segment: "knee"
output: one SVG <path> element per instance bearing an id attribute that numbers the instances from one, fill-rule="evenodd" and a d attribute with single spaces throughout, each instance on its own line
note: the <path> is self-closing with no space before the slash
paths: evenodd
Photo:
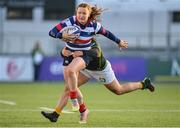
<path id="1" fill-rule="evenodd" d="M 117 90 L 112 90 L 113 93 L 117 95 L 121 95 L 125 93 L 120 89 L 115 89 Z"/>
<path id="2" fill-rule="evenodd" d="M 68 92 L 69 90 L 68 86 L 66 85 L 65 84 L 64 92 Z"/>
<path id="3" fill-rule="evenodd" d="M 122 86 L 118 84 L 119 85 L 115 84 L 111 84 L 111 85 L 106 86 L 111 92 L 117 95 L 122 95 L 124 91 L 123 92 L 123 87 Z"/>
<path id="4" fill-rule="evenodd" d="M 70 91 L 68 87 L 66 85 L 64 91 L 64 92 L 68 94 L 69 94 L 69 90 Z"/>
<path id="5" fill-rule="evenodd" d="M 115 91 L 113 92 L 117 95 L 122 95 L 124 93 L 120 91 Z"/>
<path id="6" fill-rule="evenodd" d="M 66 72 L 68 76 L 74 75 L 76 73 L 75 70 L 76 69 L 74 69 L 70 67 L 71 68 L 67 68 Z"/>

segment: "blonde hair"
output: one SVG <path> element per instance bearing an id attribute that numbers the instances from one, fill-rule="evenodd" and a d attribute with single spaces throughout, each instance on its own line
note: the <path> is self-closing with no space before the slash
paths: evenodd
<path id="1" fill-rule="evenodd" d="M 101 8 L 96 7 L 98 6 L 92 6 L 86 3 L 82 3 L 78 5 L 77 9 L 80 7 L 86 8 L 90 11 L 90 15 L 89 20 L 93 21 L 97 21 L 98 15 L 99 17 L 104 10 Z"/>

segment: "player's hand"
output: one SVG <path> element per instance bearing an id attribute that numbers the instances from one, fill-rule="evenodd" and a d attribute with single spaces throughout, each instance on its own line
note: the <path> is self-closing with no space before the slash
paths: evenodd
<path id="1" fill-rule="evenodd" d="M 128 42 L 124 40 L 121 40 L 118 45 L 119 45 L 120 48 L 128 48 Z"/>
<path id="2" fill-rule="evenodd" d="M 74 59 L 76 57 L 78 57 L 83 55 L 83 52 L 81 51 L 75 51 L 74 53 L 73 51 L 73 55 Z"/>
<path id="3" fill-rule="evenodd" d="M 76 39 L 78 37 L 74 34 L 72 34 L 62 33 L 62 40 L 66 42 L 72 41 Z"/>
<path id="4" fill-rule="evenodd" d="M 64 47 L 62 51 L 63 56 L 66 56 L 67 57 L 73 54 L 74 53 L 69 50 L 66 50 Z"/>

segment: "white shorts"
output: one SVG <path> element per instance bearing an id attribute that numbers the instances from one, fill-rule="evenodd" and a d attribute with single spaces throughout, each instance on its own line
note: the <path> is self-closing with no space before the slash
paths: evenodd
<path id="1" fill-rule="evenodd" d="M 111 65 L 109 61 L 107 61 L 107 64 L 104 70 L 100 71 L 93 71 L 86 69 L 80 71 L 81 73 L 91 79 L 92 78 L 96 79 L 97 81 L 103 84 L 108 84 L 112 82 L 115 78 L 115 75 L 113 70 L 112 69 Z"/>

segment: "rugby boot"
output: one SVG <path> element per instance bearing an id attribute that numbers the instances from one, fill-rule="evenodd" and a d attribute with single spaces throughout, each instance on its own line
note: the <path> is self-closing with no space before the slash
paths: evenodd
<path id="1" fill-rule="evenodd" d="M 142 90 L 147 89 L 149 89 L 149 91 L 154 92 L 155 88 L 155 86 L 154 86 L 149 78 L 145 78 L 141 83 L 143 84 L 143 86 Z"/>
<path id="2" fill-rule="evenodd" d="M 48 119 L 52 122 L 57 122 L 59 115 L 59 114 L 55 112 L 55 111 L 50 113 L 42 111 L 41 112 L 41 113 L 44 117 Z"/>

